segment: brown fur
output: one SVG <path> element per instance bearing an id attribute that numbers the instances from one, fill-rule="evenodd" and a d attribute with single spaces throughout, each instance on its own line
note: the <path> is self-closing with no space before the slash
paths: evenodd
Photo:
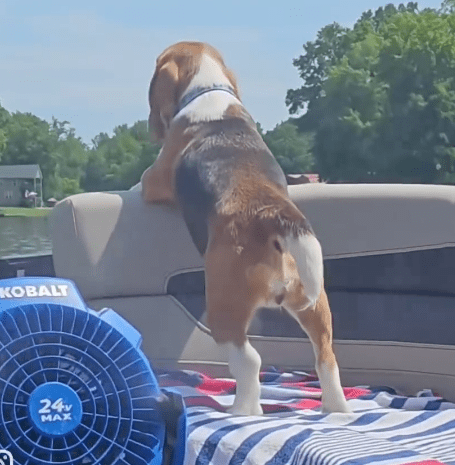
<path id="1" fill-rule="evenodd" d="M 280 245 L 283 232 L 282 227 L 273 222 L 269 223 L 257 217 L 247 221 L 241 221 L 242 229 L 233 231 L 231 218 L 220 215 L 210 225 L 210 242 L 205 256 L 208 321 L 214 339 L 219 343 L 231 341 L 241 346 L 247 338 L 247 329 L 256 309 L 277 301 L 291 311 L 297 311 L 307 307 L 309 302 L 302 284 L 294 257 L 288 251 L 283 251 Z M 283 283 L 288 280 L 288 286 L 277 287 L 275 283 Z"/>
<path id="2" fill-rule="evenodd" d="M 305 234 L 312 232 L 310 225 L 302 213 L 289 199 L 286 190 L 266 179 L 251 166 L 247 171 L 243 166 L 238 175 L 238 179 L 232 179 L 232 187 L 226 191 L 216 213 L 231 218 L 228 228 L 235 239 L 240 240 L 240 236 L 244 236 L 252 221 L 268 237 L 272 234 L 279 235 L 285 235 L 289 233 L 296 235 Z M 260 237 L 256 233 L 256 240 Z"/>
<path id="3" fill-rule="evenodd" d="M 314 309 L 309 309 L 304 312 L 300 312 L 295 314 L 299 322 L 313 343 L 317 346 L 318 350 L 316 354 L 316 364 L 324 363 L 330 367 L 336 366 L 336 361 L 332 345 L 332 319 L 327 294 L 323 288 L 319 299 Z"/>
<path id="4" fill-rule="evenodd" d="M 185 133 L 183 121 L 172 126 L 169 132 L 169 137 L 175 142 L 172 144 L 165 144 L 162 148 L 158 157 L 152 166 L 147 169 L 143 174 L 141 178 L 142 188 L 142 196 L 145 201 L 151 203 L 165 203 L 176 204 L 174 192 L 174 176 L 175 168 L 185 148 L 193 139 L 193 134 L 189 131 Z"/>
<path id="5" fill-rule="evenodd" d="M 270 283 L 274 277 L 279 278 L 281 255 L 279 251 L 270 246 L 270 238 L 266 235 L 260 236 L 258 225 L 252 224 L 248 230 L 244 232 L 245 241 L 240 245 L 230 231 L 228 218 L 217 217 L 210 226 L 211 237 L 205 257 L 208 323 L 216 342 L 221 343 L 231 341 L 238 345 L 242 345 L 246 339 L 247 329 L 256 309 L 273 297 L 270 290 Z"/>

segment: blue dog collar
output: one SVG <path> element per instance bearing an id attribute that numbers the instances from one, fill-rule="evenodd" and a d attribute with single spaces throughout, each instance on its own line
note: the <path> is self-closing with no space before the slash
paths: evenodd
<path id="1" fill-rule="evenodd" d="M 196 99 L 200 96 L 212 91 L 224 91 L 229 93 L 235 97 L 237 97 L 234 91 L 230 86 L 224 85 L 214 85 L 210 87 L 197 87 L 193 89 L 184 96 L 179 103 L 174 114 L 175 117 L 179 112 Z"/>

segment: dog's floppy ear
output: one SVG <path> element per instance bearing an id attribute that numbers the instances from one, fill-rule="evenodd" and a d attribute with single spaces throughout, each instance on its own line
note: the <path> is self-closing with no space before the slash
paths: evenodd
<path id="1" fill-rule="evenodd" d="M 149 102 L 150 106 L 149 125 L 149 130 L 155 140 L 160 141 L 164 140 L 166 131 L 174 115 L 177 103 L 178 65 L 173 61 L 169 61 L 161 66 L 157 66 L 149 88 Z"/>

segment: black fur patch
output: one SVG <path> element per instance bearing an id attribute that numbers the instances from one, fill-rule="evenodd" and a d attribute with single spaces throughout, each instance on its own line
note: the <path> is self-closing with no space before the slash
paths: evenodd
<path id="1" fill-rule="evenodd" d="M 185 159 L 178 167 L 176 171 L 176 188 L 179 201 L 185 221 L 193 241 L 201 255 L 205 253 L 208 241 L 208 219 L 214 208 L 215 198 L 215 194 L 204 180 L 198 164 L 193 161 Z"/>
<path id="2" fill-rule="evenodd" d="M 204 255 L 208 241 L 208 222 L 210 217 L 215 211 L 216 205 L 229 187 L 232 178 L 242 165 L 252 165 L 269 180 L 280 186 L 286 187 L 286 179 L 281 168 L 255 129 L 248 124 L 243 119 L 235 118 L 209 122 L 203 124 L 194 141 L 185 151 L 176 170 L 175 185 L 177 197 L 185 220 L 193 240 L 200 253 Z"/>

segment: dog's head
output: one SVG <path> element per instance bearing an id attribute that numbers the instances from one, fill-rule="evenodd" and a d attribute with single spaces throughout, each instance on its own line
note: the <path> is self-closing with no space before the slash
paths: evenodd
<path id="1" fill-rule="evenodd" d="M 155 139 L 159 141 L 163 141 L 181 99 L 193 79 L 199 72 L 204 56 L 210 58 L 210 63 L 214 63 L 218 67 L 225 79 L 227 79 L 238 98 L 239 90 L 233 73 L 227 68 L 221 55 L 216 49 L 206 43 L 196 42 L 179 42 L 165 49 L 157 59 L 155 71 L 149 89 L 149 102 L 150 106 L 149 127 Z M 219 82 L 211 82 L 207 85 L 221 84 Z"/>

